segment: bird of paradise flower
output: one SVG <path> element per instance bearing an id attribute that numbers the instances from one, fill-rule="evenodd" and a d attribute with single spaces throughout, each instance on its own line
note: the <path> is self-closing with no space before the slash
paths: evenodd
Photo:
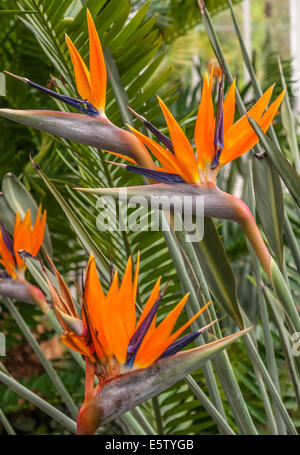
<path id="1" fill-rule="evenodd" d="M 1 221 L 0 224 L 0 262 L 5 269 L 6 273 L 12 278 L 24 279 L 26 269 L 26 265 L 18 253 L 18 251 L 24 249 L 33 256 L 37 255 L 43 242 L 46 223 L 46 210 L 42 213 L 42 208 L 40 204 L 34 225 L 31 225 L 31 213 L 29 209 L 27 211 L 23 220 L 22 221 L 19 212 L 17 212 L 13 235 L 13 239 Z"/>

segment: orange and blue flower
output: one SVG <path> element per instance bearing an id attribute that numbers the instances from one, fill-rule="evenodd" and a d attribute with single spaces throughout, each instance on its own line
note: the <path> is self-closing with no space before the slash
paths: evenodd
<path id="1" fill-rule="evenodd" d="M 17 212 L 13 235 L 13 239 L 1 222 L 0 223 L 0 262 L 9 276 L 15 279 L 23 279 L 25 274 L 26 266 L 24 262 L 21 258 L 18 253 L 19 250 L 25 250 L 33 256 L 37 255 L 43 242 L 46 222 L 46 211 L 44 211 L 42 215 L 42 209 L 40 204 L 34 225 L 31 225 L 31 213 L 29 209 L 22 221 L 19 212 Z"/>

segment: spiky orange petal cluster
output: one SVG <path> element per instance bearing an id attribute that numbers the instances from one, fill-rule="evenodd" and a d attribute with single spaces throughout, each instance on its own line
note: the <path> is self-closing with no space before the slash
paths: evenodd
<path id="1" fill-rule="evenodd" d="M 180 175 L 186 182 L 193 183 L 215 181 L 217 173 L 222 166 L 249 151 L 259 140 L 248 120 L 247 115 L 255 120 L 265 133 L 268 129 L 281 104 L 285 91 L 281 93 L 273 103 L 267 108 L 274 86 L 270 87 L 261 97 L 251 109 L 234 124 L 235 104 L 235 80 L 231 85 L 223 104 L 223 125 L 224 145 L 221 152 L 218 166 L 213 169 L 211 165 L 214 159 L 215 153 L 214 134 L 216 122 L 211 94 L 213 75 L 211 74 L 210 79 L 205 75 L 203 86 L 201 101 L 199 106 L 194 135 L 197 153 L 196 157 L 190 144 L 183 131 L 163 102 L 158 98 L 159 103 L 167 123 L 174 151 L 174 154 L 150 138 L 144 135 L 133 128 L 129 127 L 139 140 L 146 145 L 162 165 L 161 171 Z"/>
<path id="2" fill-rule="evenodd" d="M 69 303 L 70 295 L 66 290 L 64 282 L 52 264 L 55 273 L 59 283 L 60 295 L 48 279 L 52 300 L 58 319 L 64 330 L 62 341 L 69 347 L 89 358 L 92 363 L 98 363 L 105 377 L 110 377 L 120 373 L 120 369 L 125 368 L 128 352 L 128 347 L 133 336 L 145 320 L 160 294 L 160 277 L 157 281 L 137 322 L 136 313 L 136 302 L 139 268 L 139 256 L 137 262 L 133 281 L 132 278 L 133 266 L 131 257 L 129 257 L 122 282 L 119 288 L 117 271 L 115 272 L 108 293 L 105 295 L 98 276 L 94 257 L 91 253 L 86 272 L 84 290 L 82 297 L 83 301 L 82 321 L 85 328 L 82 333 L 76 334 L 70 330 L 70 320 L 73 325 L 79 319 L 74 306 Z M 133 364 L 134 368 L 146 368 L 158 359 L 171 344 L 199 315 L 206 308 L 208 304 L 178 330 L 172 334 L 173 329 L 180 313 L 184 307 L 188 298 L 188 293 L 160 324 L 156 326 L 156 317 L 154 317 L 139 347 Z"/>
<path id="3" fill-rule="evenodd" d="M 105 62 L 99 37 L 97 33 L 96 28 L 89 10 L 87 10 L 87 15 L 89 38 L 89 65 L 90 69 L 88 69 L 82 58 L 70 38 L 66 34 L 66 41 L 72 61 L 75 77 L 76 84 L 78 92 L 82 98 L 90 103 L 97 109 L 104 112 L 106 99 L 106 94 L 107 76 Z"/>
<path id="4" fill-rule="evenodd" d="M 42 208 L 40 204 L 34 225 L 31 225 L 31 211 L 28 209 L 23 220 L 21 220 L 19 212 L 17 212 L 13 236 L 13 251 L 10 251 L 5 243 L 2 233 L 0 231 L 0 262 L 4 267 L 9 275 L 14 278 L 16 278 L 23 275 L 26 268 L 25 264 L 18 254 L 18 251 L 23 249 L 32 255 L 36 256 L 43 242 L 46 222 L 46 210 L 42 215 Z"/>

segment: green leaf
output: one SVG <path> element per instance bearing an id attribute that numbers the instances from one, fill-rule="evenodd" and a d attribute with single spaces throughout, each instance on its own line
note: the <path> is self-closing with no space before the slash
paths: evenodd
<path id="1" fill-rule="evenodd" d="M 32 159 L 31 161 L 33 165 L 42 179 L 61 207 L 67 217 L 69 221 L 71 226 L 88 254 L 89 254 L 92 249 L 94 253 L 96 261 L 100 269 L 100 272 L 107 281 L 109 281 L 109 265 L 106 258 L 90 236 L 88 234 L 85 228 L 64 199 L 56 188 L 47 177 Z"/>
<path id="2" fill-rule="evenodd" d="M 299 151 L 296 131 L 295 120 L 290 103 L 289 97 L 287 92 L 283 99 L 281 112 L 282 122 L 284 128 L 286 133 L 286 137 L 294 160 L 296 170 L 299 175 L 300 173 L 300 156 Z M 280 57 L 278 57 L 278 62 L 280 73 L 283 89 L 287 89 L 286 83 L 282 67 L 280 60 Z"/>
<path id="3" fill-rule="evenodd" d="M 237 294 L 236 283 L 234 275 L 226 254 L 225 250 L 215 226 L 214 222 L 209 218 L 204 218 L 204 237 L 202 241 L 194 244 L 195 250 L 202 267 L 203 273 L 210 290 L 219 304 L 223 307 L 224 311 L 230 315 L 236 322 L 240 328 L 244 327 L 243 319 L 241 315 L 237 298 Z"/>
<path id="4" fill-rule="evenodd" d="M 1 220 L 4 224 L 7 230 L 12 234 L 13 234 L 15 222 L 15 214 L 10 207 L 7 202 L 5 198 L 3 193 L 1 191 L 0 196 L 0 214 Z"/>
<path id="5" fill-rule="evenodd" d="M 282 245 L 284 213 L 284 207 L 281 181 L 268 156 L 264 156 L 261 158 L 253 158 L 253 180 L 256 202 L 256 206 L 261 223 L 268 240 L 282 269 L 283 266 L 283 254 Z"/>
<path id="6" fill-rule="evenodd" d="M 251 125 L 255 131 L 273 164 L 279 174 L 293 196 L 298 205 L 300 206 L 300 177 L 292 166 L 287 159 L 264 133 L 255 120 L 248 116 L 249 121 Z"/>

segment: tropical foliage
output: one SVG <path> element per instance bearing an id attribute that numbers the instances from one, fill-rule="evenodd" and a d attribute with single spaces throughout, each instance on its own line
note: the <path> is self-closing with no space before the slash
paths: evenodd
<path id="1" fill-rule="evenodd" d="M 78 414 L 78 432 L 110 434 L 298 434 L 300 423 L 299 341 L 299 274 L 300 270 L 299 223 L 300 166 L 296 126 L 292 112 L 290 61 L 278 62 L 270 49 L 266 48 L 266 76 L 260 85 L 244 45 L 231 1 L 182 1 L 77 0 L 4 0 L 0 11 L 1 69 L 21 76 L 21 80 L 7 76 L 5 96 L 1 97 L 0 216 L 1 224 L 0 329 L 6 336 L 7 355 L 0 362 L 0 421 L 6 433 L 75 433 Z M 139 207 L 129 207 L 129 216 L 144 229 L 119 230 L 125 215 L 125 203 L 103 207 L 101 194 L 116 197 L 116 188 L 127 188 L 129 194 L 149 198 L 154 194 L 183 196 L 197 190 L 205 197 L 204 237 L 190 243 L 185 231 L 150 230 L 149 219 Z M 198 68 L 200 83 L 195 87 L 185 89 L 171 81 L 172 68 L 165 64 L 170 42 L 201 22 L 219 63 L 209 82 L 202 66 Z M 252 80 L 246 85 L 233 78 L 213 25 L 213 15 L 221 8 L 230 8 L 242 57 Z M 221 128 L 216 142 L 212 141 L 215 125 L 223 125 L 222 83 L 229 100 L 224 108 L 224 123 L 232 130 L 228 141 L 237 147 L 217 176 L 195 189 L 194 129 L 197 151 L 210 159 L 202 167 L 223 163 Z M 154 210 L 161 223 L 175 223 L 181 215 Z M 117 220 L 112 231 L 103 226 L 102 209 L 109 210 L 110 220 Z M 41 219 L 41 207 L 48 212 L 43 245 L 40 249 L 45 217 Z M 187 329 L 185 341 L 176 341 L 174 334 L 180 335 L 180 326 Z M 202 127 L 208 112 L 209 142 Z M 138 287 L 133 277 L 140 252 Z M 101 76 L 107 68 L 107 91 L 104 79 L 95 77 L 95 67 Z M 275 81 L 274 104 L 266 110 Z M 159 292 L 160 276 L 166 284 L 163 297 Z M 177 167 L 181 148 L 185 150 L 183 165 Z M 124 279 L 119 291 L 114 270 Z M 98 32 L 106 62 L 102 61 L 97 36 Z M 14 280 L 18 266 L 22 268 L 22 279 Z M 100 358 L 105 375 L 94 368 Z M 120 403 L 118 412 L 110 412 L 116 400 Z M 168 125 L 169 132 L 156 97 L 157 93 Z M 233 197 L 238 181 L 240 200 Z M 194 342 L 193 349 L 185 349 L 186 342 Z M 103 411 L 102 420 L 89 418 L 98 414 Z M 88 265 L 84 288 L 82 273 Z M 196 117 L 200 98 L 203 110 Z M 141 392 L 139 401 L 134 398 L 137 388 Z M 65 349 L 59 340 L 63 329 Z M 59 94 L 49 98 L 47 89 Z M 86 15 L 89 9 L 89 41 Z M 105 344 L 97 344 L 99 332 Z M 226 77 L 219 80 L 220 67 Z M 104 304 L 114 306 L 110 314 Z M 27 111 L 44 109 L 44 114 Z M 94 373 L 101 383 L 94 385 Z M 142 142 L 154 153 L 151 157 Z M 89 73 L 79 56 L 89 65 Z"/>

